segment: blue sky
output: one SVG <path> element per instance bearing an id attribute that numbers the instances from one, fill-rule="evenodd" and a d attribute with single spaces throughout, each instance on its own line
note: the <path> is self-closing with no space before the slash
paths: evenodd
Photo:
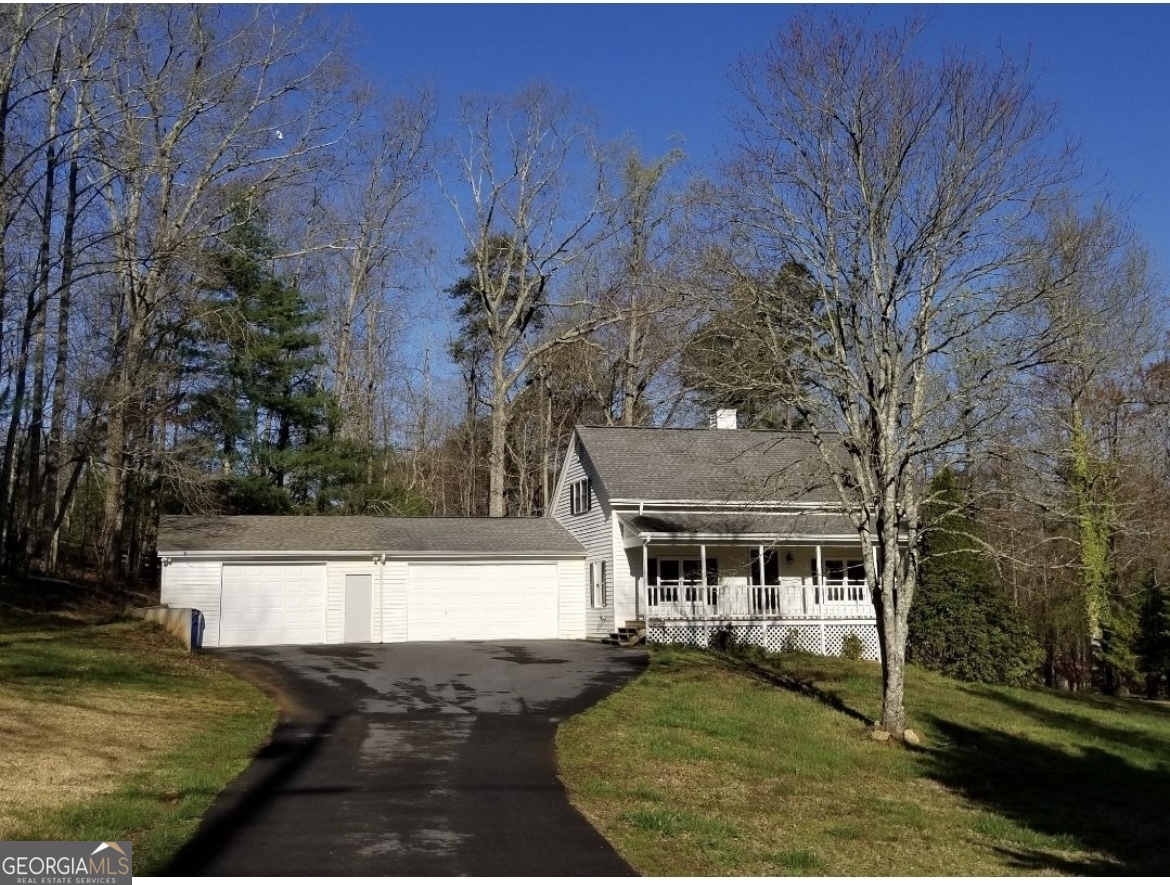
<path id="1" fill-rule="evenodd" d="M 794 7 L 775 5 L 420 5 L 334 6 L 328 14 L 348 14 L 352 20 L 356 55 L 367 72 L 393 89 L 420 82 L 433 85 L 448 110 L 459 94 L 473 91 L 508 92 L 539 79 L 571 90 L 598 114 L 606 136 L 634 133 L 648 157 L 668 150 L 672 133 L 681 133 L 690 161 L 705 166 L 730 136 L 725 116 L 734 100 L 727 73 L 741 55 L 764 48 L 770 33 L 793 13 Z M 924 46 L 955 42 L 989 54 L 1001 48 L 1017 59 L 1030 55 L 1042 95 L 1058 102 L 1063 128 L 1080 142 L 1091 186 L 1104 187 L 1127 202 L 1128 210 L 1163 271 L 1170 266 L 1170 56 L 1170 6 L 1038 5 L 948 5 L 928 7 Z M 876 20 L 901 19 L 911 8 L 891 5 L 871 9 Z"/>

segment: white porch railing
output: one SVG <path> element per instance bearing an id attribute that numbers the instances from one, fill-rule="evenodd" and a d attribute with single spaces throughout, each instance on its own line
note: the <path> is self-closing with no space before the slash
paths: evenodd
<path id="1" fill-rule="evenodd" d="M 709 620 L 754 618 L 770 620 L 801 619 L 875 619 L 875 612 L 867 585 L 858 582 L 832 581 L 817 584 L 795 581 L 778 585 L 760 586 L 731 585 L 707 586 L 652 585 L 647 588 L 647 617 L 668 620 Z"/>

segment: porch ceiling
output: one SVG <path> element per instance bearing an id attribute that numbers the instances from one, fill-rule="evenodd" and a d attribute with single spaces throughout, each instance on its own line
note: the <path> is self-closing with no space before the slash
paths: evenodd
<path id="1" fill-rule="evenodd" d="M 764 541 L 785 540 L 812 543 L 832 539 L 857 539 L 855 528 L 846 516 L 839 514 L 813 513 L 765 514 L 748 512 L 726 513 L 696 513 L 644 512 L 640 514 L 620 514 L 619 519 L 627 532 L 644 539 L 657 540 L 677 536 L 681 539 L 741 540 Z"/>

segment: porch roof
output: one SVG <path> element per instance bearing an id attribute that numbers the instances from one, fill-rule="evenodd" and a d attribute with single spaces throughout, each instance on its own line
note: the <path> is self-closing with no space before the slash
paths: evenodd
<path id="1" fill-rule="evenodd" d="M 639 514 L 619 514 L 619 518 L 625 530 L 646 540 L 687 539 L 774 541 L 778 540 L 814 542 L 828 540 L 857 540 L 856 530 L 851 521 L 843 514 L 808 512 L 782 514 L 745 512 L 725 513 L 698 513 L 644 512 Z"/>

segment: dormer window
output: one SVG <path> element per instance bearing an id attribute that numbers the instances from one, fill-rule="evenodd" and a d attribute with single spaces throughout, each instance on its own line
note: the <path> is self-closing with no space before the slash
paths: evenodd
<path id="1" fill-rule="evenodd" d="M 570 487 L 570 513 L 575 515 L 588 512 L 591 508 L 591 481 L 587 478 L 572 483 Z"/>

